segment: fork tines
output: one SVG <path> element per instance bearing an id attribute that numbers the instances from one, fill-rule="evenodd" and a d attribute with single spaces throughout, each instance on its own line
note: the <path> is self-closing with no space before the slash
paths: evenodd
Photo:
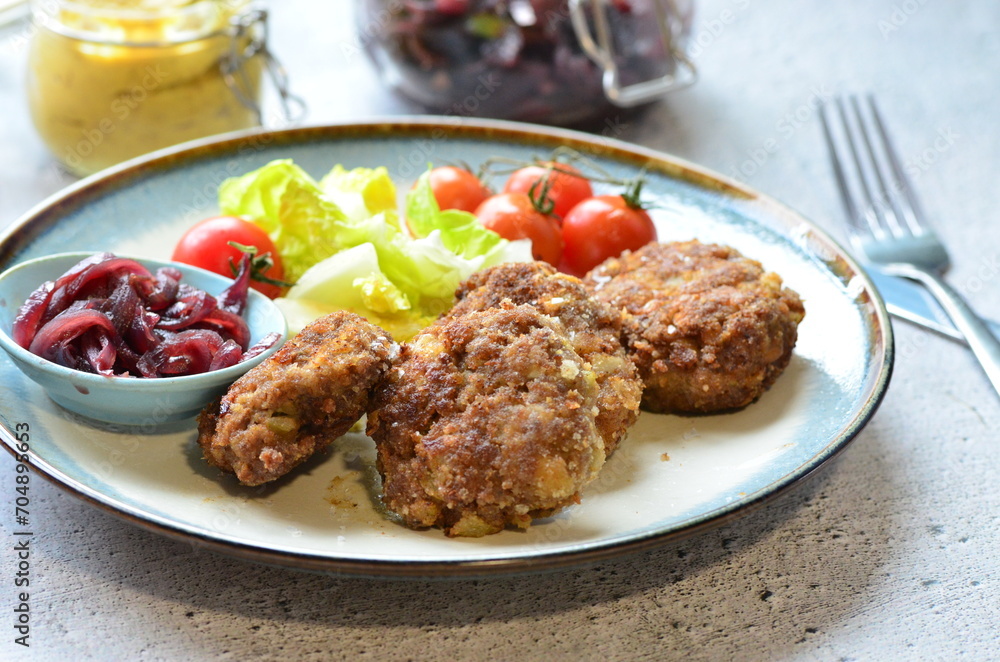
<path id="1" fill-rule="evenodd" d="M 846 98 L 836 96 L 822 105 L 820 116 L 843 202 L 855 230 L 862 233 L 870 233 L 877 239 L 925 234 L 926 228 L 925 218 L 886 130 L 873 96 L 867 94 L 862 100 L 853 95 Z"/>

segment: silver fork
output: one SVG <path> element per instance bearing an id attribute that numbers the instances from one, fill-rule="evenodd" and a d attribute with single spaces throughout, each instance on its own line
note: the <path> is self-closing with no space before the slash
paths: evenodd
<path id="1" fill-rule="evenodd" d="M 1000 395 L 1000 342 L 954 288 L 943 279 L 942 275 L 949 265 L 949 256 L 943 244 L 930 228 L 887 133 L 873 96 L 868 95 L 862 103 L 857 97 L 836 98 L 823 105 L 820 116 L 839 188 L 851 225 L 852 241 L 868 260 L 881 266 L 885 272 L 920 282 L 933 294 L 967 341 L 996 390 Z"/>

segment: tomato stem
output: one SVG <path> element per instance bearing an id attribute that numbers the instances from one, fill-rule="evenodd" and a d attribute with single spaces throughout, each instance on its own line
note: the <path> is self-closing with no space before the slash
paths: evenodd
<path id="1" fill-rule="evenodd" d="M 625 191 L 620 195 L 628 207 L 641 210 L 646 208 L 640 198 L 641 191 L 645 183 L 644 171 L 635 178 L 625 183 Z"/>
<path id="2" fill-rule="evenodd" d="M 555 201 L 548 195 L 552 185 L 551 168 L 549 168 L 544 175 L 533 183 L 529 189 L 528 196 L 534 208 L 541 213 L 547 216 L 553 213 L 555 206 Z"/>
<path id="3" fill-rule="evenodd" d="M 274 266 L 274 262 L 269 251 L 259 255 L 257 247 L 244 245 L 234 241 L 228 241 L 227 244 L 250 256 L 250 265 L 251 269 L 250 278 L 255 281 L 280 287 L 290 287 L 294 284 L 281 280 L 272 278 L 266 275 L 266 272 Z M 234 276 L 238 274 L 238 265 L 231 257 L 228 262 Z"/>
<path id="4" fill-rule="evenodd" d="M 534 157 L 530 161 L 498 156 L 492 157 L 483 162 L 479 169 L 481 180 L 493 175 L 508 175 L 526 166 L 541 166 L 552 172 L 556 172 L 570 176 L 582 178 L 592 182 L 626 187 L 633 183 L 635 179 L 625 179 L 614 176 L 602 168 L 594 161 L 578 151 L 568 147 L 563 146 L 554 149 L 548 158 Z M 579 168 L 575 170 L 559 166 L 563 164 Z"/>
<path id="5" fill-rule="evenodd" d="M 447 164 L 460 169 L 464 170 L 478 177 L 477 172 L 468 162 L 463 159 L 459 159 L 455 161 L 446 161 L 446 165 Z"/>

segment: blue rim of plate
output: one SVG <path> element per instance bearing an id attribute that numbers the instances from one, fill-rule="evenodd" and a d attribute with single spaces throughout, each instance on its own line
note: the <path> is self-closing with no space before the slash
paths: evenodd
<path id="1" fill-rule="evenodd" d="M 13 257 L 68 211 L 165 170 L 170 170 L 253 143 L 263 143 L 269 147 L 351 137 L 388 137 L 461 138 L 516 141 L 524 145 L 552 148 L 563 144 L 596 157 L 612 157 L 719 194 L 734 197 L 763 210 L 789 233 L 794 227 L 810 251 L 842 282 L 862 287 L 858 297 L 866 303 L 865 327 L 874 357 L 866 373 L 863 402 L 822 451 L 790 473 L 739 500 L 685 521 L 682 526 L 650 531 L 621 540 L 612 538 L 574 551 L 558 551 L 525 557 L 423 562 L 341 558 L 268 549 L 200 532 L 114 499 L 66 475 L 30 450 L 26 462 L 51 482 L 85 502 L 148 531 L 242 559 L 303 570 L 370 577 L 425 578 L 456 578 L 533 573 L 587 565 L 684 539 L 744 517 L 817 473 L 839 455 L 868 423 L 880 405 L 888 388 L 894 362 L 894 340 L 889 316 L 880 294 L 861 266 L 828 234 L 785 205 L 732 179 L 679 158 L 641 146 L 570 130 L 507 121 L 427 116 L 396 116 L 365 121 L 306 126 L 288 129 L 242 131 L 193 141 L 134 159 L 84 179 L 42 201 L 0 233 L 0 270 L 8 268 Z M 0 416 L 0 443 L 16 458 L 25 459 L 16 449 L 16 434 Z"/>

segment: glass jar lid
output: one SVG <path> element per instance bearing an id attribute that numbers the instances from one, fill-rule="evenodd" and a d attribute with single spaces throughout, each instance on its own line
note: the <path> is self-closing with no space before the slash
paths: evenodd
<path id="1" fill-rule="evenodd" d="M 98 43 L 134 46 L 146 46 L 181 43 L 228 32 L 233 19 L 244 13 L 251 4 L 250 0 L 34 0 L 33 15 L 36 22 L 48 29 L 68 37 Z"/>

